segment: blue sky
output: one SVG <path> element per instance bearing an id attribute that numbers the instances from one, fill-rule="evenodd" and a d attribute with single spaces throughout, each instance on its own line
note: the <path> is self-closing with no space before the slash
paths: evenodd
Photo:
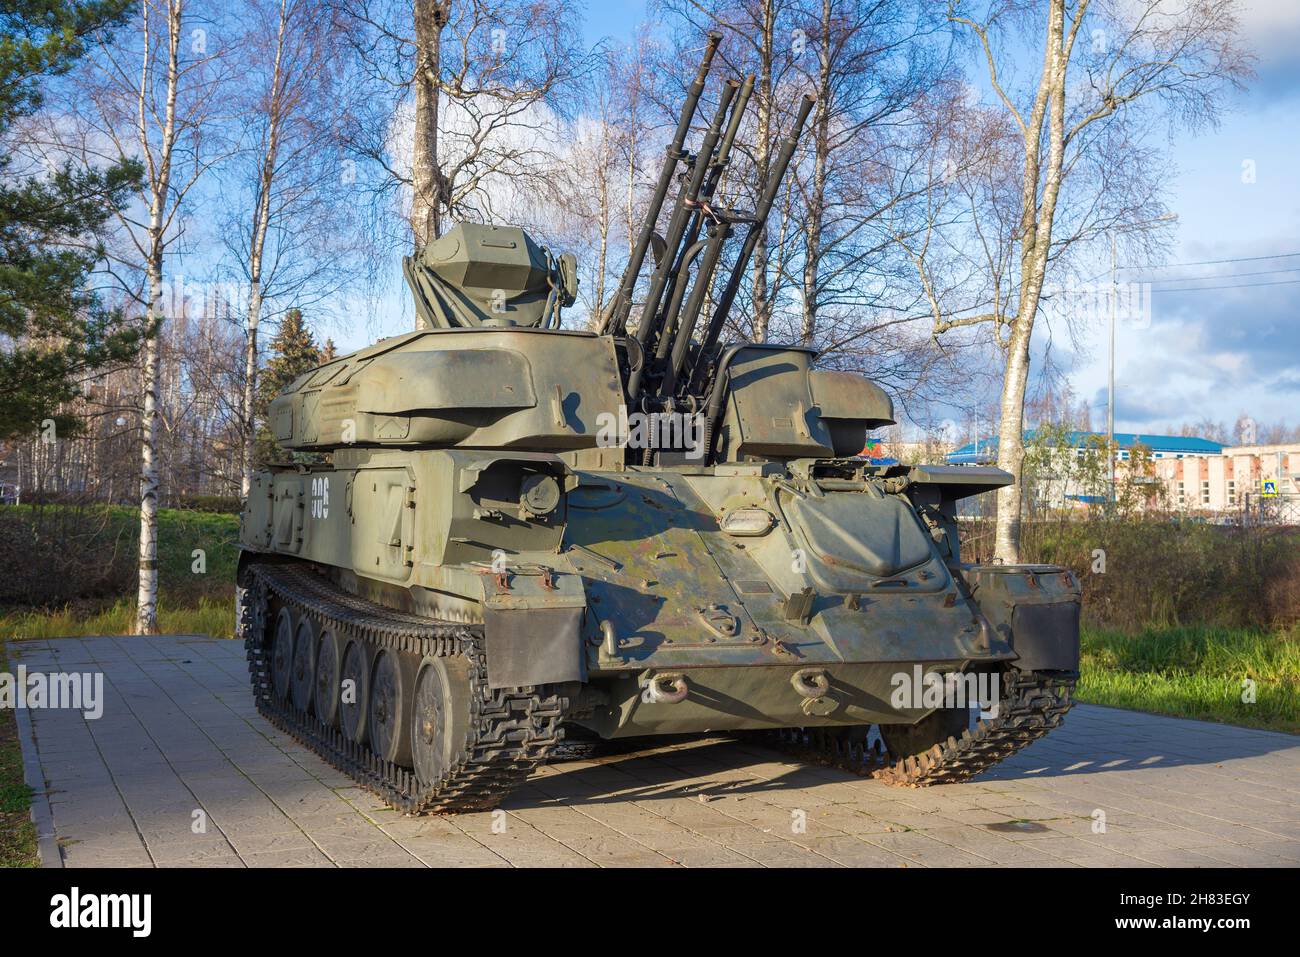
<path id="1" fill-rule="evenodd" d="M 1258 77 L 1245 94 L 1235 98 L 1218 129 L 1181 136 L 1169 146 L 1169 207 L 1179 218 L 1172 230 L 1173 243 L 1163 268 L 1142 268 L 1136 263 L 1121 271 L 1121 281 L 1152 281 L 1152 316 L 1149 330 L 1120 326 L 1117 338 L 1117 429 L 1150 433 L 1202 417 L 1231 424 L 1242 411 L 1262 422 L 1300 420 L 1300 330 L 1295 303 L 1300 295 L 1300 283 L 1190 292 L 1163 290 L 1300 280 L 1300 257 L 1211 265 L 1179 266 L 1175 264 L 1300 252 L 1300 3 L 1295 0 L 1246 0 L 1241 4 L 1243 32 L 1259 54 Z M 1089 401 L 1095 426 L 1100 427 L 1106 417 L 1107 329 L 1099 326 L 1085 329 L 1076 343 L 1052 342 L 1054 361 L 1063 365 L 1075 392 Z M 589 43 L 605 36 L 628 39 L 645 16 L 645 0 L 592 0 L 583 28 Z M 1243 182 L 1243 163 L 1253 161 L 1254 182 Z M 1247 271 L 1270 274 L 1231 278 Z"/>
<path id="2" fill-rule="evenodd" d="M 1230 425 L 1242 411 L 1262 422 L 1300 422 L 1300 332 L 1296 304 L 1300 286 L 1300 255 L 1283 258 L 1214 265 L 1128 270 L 1122 276 L 1132 281 L 1154 280 L 1150 329 L 1121 328 L 1117 341 L 1117 429 L 1156 432 L 1168 424 L 1209 418 Z M 1260 56 L 1257 81 L 1234 101 L 1219 130 L 1181 138 L 1171 146 L 1170 207 L 1178 216 L 1169 263 L 1300 253 L 1300 5 L 1293 0 L 1257 0 L 1243 4 L 1243 30 Z M 1106 378 L 1105 329 L 1095 329 L 1088 354 L 1073 355 L 1071 379 L 1077 393 L 1090 399 L 1095 426 L 1104 423 Z M 1163 290 L 1264 283 L 1279 284 L 1185 292 Z M 1243 181 L 1243 163 L 1253 160 L 1254 182 Z"/>
<path id="3" fill-rule="evenodd" d="M 1243 0 L 1243 32 L 1259 54 L 1258 78 L 1247 92 L 1233 100 L 1218 129 L 1180 137 L 1169 148 L 1168 206 L 1178 217 L 1166 263 L 1159 269 L 1125 262 L 1121 281 L 1152 281 L 1151 327 L 1142 329 L 1121 324 L 1117 339 L 1117 430 L 1149 433 L 1206 418 L 1231 424 L 1243 411 L 1261 422 L 1300 421 L 1300 330 L 1295 303 L 1300 294 L 1300 282 L 1230 289 L 1203 289 L 1209 286 L 1300 281 L 1300 256 L 1213 265 L 1176 264 L 1300 253 L 1300 2 L 1296 0 Z M 1107 364 L 1105 325 L 1085 328 L 1073 341 L 1058 332 L 1050 344 L 1055 363 L 1064 370 L 1075 393 L 1089 401 L 1095 428 L 1105 423 Z M 588 0 L 583 26 L 585 39 L 593 44 L 602 38 L 630 39 L 648 11 L 646 0 Z M 337 338 L 347 348 L 363 345 L 367 330 L 357 328 Z M 390 321 L 379 322 L 386 335 L 400 330 Z M 1253 163 L 1253 182 L 1243 175 L 1245 162 Z M 1048 343 L 1045 328 L 1037 338 L 1040 349 Z M 1109 262 L 1098 262 L 1096 272 L 1104 272 Z M 1200 286 L 1204 292 L 1174 291 Z"/>

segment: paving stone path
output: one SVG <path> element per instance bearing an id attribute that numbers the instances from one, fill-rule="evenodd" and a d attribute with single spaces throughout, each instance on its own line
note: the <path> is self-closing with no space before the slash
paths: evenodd
<path id="1" fill-rule="evenodd" d="M 774 751 L 724 738 L 695 739 L 629 755 L 551 765 L 538 772 L 496 812 L 410 819 L 392 811 L 264 721 L 252 705 L 241 644 L 191 636 L 11 642 L 11 669 L 104 673 L 104 713 L 97 721 L 71 710 L 19 711 L 27 774 L 38 793 L 34 808 L 46 866 L 889 866 L 1295 866 L 1300 864 L 1300 739 L 1291 736 L 1089 706 L 1077 706 L 1062 729 L 970 784 L 902 790 L 833 769 L 795 764 Z"/>

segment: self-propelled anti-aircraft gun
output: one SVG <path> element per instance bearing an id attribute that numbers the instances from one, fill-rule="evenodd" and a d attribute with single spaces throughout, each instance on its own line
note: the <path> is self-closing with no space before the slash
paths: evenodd
<path id="1" fill-rule="evenodd" d="M 318 463 L 269 467 L 256 474 L 242 517 L 239 612 L 258 708 L 275 723 L 405 812 L 490 808 L 572 734 L 593 740 L 700 732 L 769 731 L 774 740 L 907 785 L 960 781 L 1031 742 L 1061 721 L 1077 676 L 1079 588 L 1069 571 L 1049 566 L 971 565 L 960 556 L 955 503 L 1011 481 L 996 468 L 878 465 L 860 455 L 869 431 L 893 423 L 892 402 L 882 389 L 855 373 L 819 368 L 810 349 L 721 340 L 748 265 L 813 103 L 802 101 L 749 211 L 725 207 L 718 197 L 754 80 L 725 82 L 694 152 L 686 150 L 718 39 L 710 36 L 621 282 L 593 332 L 562 328 L 561 313 L 577 293 L 575 260 L 552 254 L 518 228 L 460 223 L 404 264 L 423 328 L 328 362 L 292 383 L 271 405 L 268 424 L 283 451 L 317 454 Z"/>

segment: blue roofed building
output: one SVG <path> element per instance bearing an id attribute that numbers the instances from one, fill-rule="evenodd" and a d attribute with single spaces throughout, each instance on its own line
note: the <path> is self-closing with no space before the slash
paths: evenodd
<path id="1" fill-rule="evenodd" d="M 1159 481 L 1148 465 L 1140 474 L 1130 474 L 1130 461 L 1137 447 L 1145 448 L 1150 459 L 1201 459 L 1223 457 L 1225 444 L 1200 437 L 1129 433 L 1115 433 L 1115 468 L 1108 470 L 1106 464 L 1107 432 L 1048 430 L 1039 443 L 1037 429 L 1024 432 L 1026 446 L 1040 448 L 1039 465 L 1023 478 L 1031 501 L 1039 507 L 1076 509 L 1103 504 L 1111 498 L 1109 471 L 1117 484 L 1131 482 L 1143 487 L 1151 485 L 1153 497 Z M 946 456 L 946 463 L 956 465 L 995 465 L 997 460 L 998 438 L 987 437 L 956 448 Z"/>
<path id="2" fill-rule="evenodd" d="M 1132 448 L 1142 446 L 1150 450 L 1153 458 L 1180 458 L 1191 455 L 1221 455 L 1225 444 L 1198 437 L 1116 432 L 1115 439 L 1120 461 L 1128 461 Z M 945 456 L 948 463 L 978 465 L 997 464 L 998 437 L 988 437 L 963 445 Z M 1066 448 L 1087 449 L 1105 445 L 1108 437 L 1106 432 L 1069 431 L 1061 434 L 1061 445 Z M 1024 439 L 1026 444 L 1033 443 L 1037 430 L 1025 430 Z"/>

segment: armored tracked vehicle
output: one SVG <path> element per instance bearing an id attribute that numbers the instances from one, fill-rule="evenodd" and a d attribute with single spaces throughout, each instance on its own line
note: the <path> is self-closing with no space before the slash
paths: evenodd
<path id="1" fill-rule="evenodd" d="M 718 39 L 710 36 L 621 285 L 593 332 L 563 329 L 560 311 L 575 300 L 575 261 L 542 248 L 520 229 L 461 222 L 404 265 L 423 328 L 326 363 L 293 383 L 272 403 L 268 421 L 280 448 L 312 463 L 276 466 L 257 473 L 242 516 L 238 612 L 258 708 L 271 720 L 404 812 L 489 809 L 559 747 L 567 729 L 590 741 L 705 732 L 759 732 L 797 751 L 909 786 L 964 780 L 1041 736 L 1063 719 L 1077 675 L 1080 590 L 1070 572 L 1051 566 L 969 565 L 959 553 L 956 503 L 1010 482 L 994 468 L 881 465 L 861 456 L 869 431 L 893 423 L 892 402 L 881 388 L 855 373 L 819 368 L 810 349 L 720 340 L 741 280 L 813 102 L 804 100 L 750 212 L 715 202 L 754 79 L 726 82 L 695 153 L 685 149 Z"/>

